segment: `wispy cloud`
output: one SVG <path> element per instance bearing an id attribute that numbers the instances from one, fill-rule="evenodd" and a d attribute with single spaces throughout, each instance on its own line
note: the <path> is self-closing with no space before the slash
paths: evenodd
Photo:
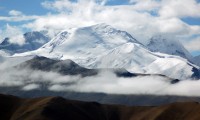
<path id="1" fill-rule="evenodd" d="M 155 0 L 132 0 L 128 1 L 132 4 L 135 4 L 133 6 L 135 10 L 142 11 L 157 11 L 161 6 L 161 1 Z"/>
<path id="2" fill-rule="evenodd" d="M 39 16 L 35 15 L 28 16 L 24 14 L 20 11 L 14 10 L 10 10 L 8 13 L 9 16 L 0 16 L 0 21 L 16 22 L 23 21 L 28 21 L 33 20 L 39 18 Z"/>
<path id="3" fill-rule="evenodd" d="M 22 16 L 24 14 L 22 12 L 15 10 L 11 10 L 10 12 L 9 10 L 9 15 L 14 16 Z"/>
<path id="4" fill-rule="evenodd" d="M 14 22 L 27 21 L 34 20 L 40 17 L 38 16 L 7 16 L 9 17 L 5 16 L 0 16 L 0 21 L 3 21 Z"/>
<path id="5" fill-rule="evenodd" d="M 178 18 L 185 17 L 200 17 L 200 13 L 197 11 L 200 11 L 200 4 L 195 0 L 162 0 L 162 6 L 160 10 L 159 11 L 159 15 L 162 17 L 168 18 L 175 17 L 180 17 Z"/>
<path id="6" fill-rule="evenodd" d="M 10 26 L 12 25 L 7 24 L 5 28 L 0 31 L 1 37 L 0 35 L 0 40 L 2 40 L 7 37 L 11 38 L 9 40 L 10 43 L 21 45 L 25 44 L 25 39 L 23 35 L 23 30 L 21 28 L 14 26 Z"/>
<path id="7" fill-rule="evenodd" d="M 190 41 L 185 42 L 185 46 L 188 50 L 193 51 L 200 51 L 200 37 L 196 38 L 195 38 Z"/>

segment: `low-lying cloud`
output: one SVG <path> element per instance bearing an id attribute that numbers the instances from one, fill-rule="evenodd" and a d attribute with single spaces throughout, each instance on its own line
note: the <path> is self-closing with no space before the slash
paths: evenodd
<path id="1" fill-rule="evenodd" d="M 19 69 L 7 68 L 0 71 L 1 76 L 0 77 L 0 87 L 18 87 L 21 91 L 40 90 L 45 89 L 50 91 L 59 92 L 71 91 L 80 92 L 94 92 L 112 94 L 143 94 L 166 95 L 173 95 L 196 96 L 200 96 L 200 80 L 185 80 L 175 84 L 171 84 L 169 79 L 161 76 L 140 76 L 132 78 L 117 77 L 113 72 L 105 71 L 100 72 L 98 75 L 94 76 L 84 77 L 83 79 L 80 75 L 74 76 L 68 75 L 64 76 L 54 72 L 46 72 L 37 70 L 25 69 Z"/>
<path id="2" fill-rule="evenodd" d="M 40 88 L 40 85 L 38 84 L 36 84 L 32 83 L 34 84 L 29 84 L 23 87 L 22 89 L 26 91 L 32 90 Z"/>

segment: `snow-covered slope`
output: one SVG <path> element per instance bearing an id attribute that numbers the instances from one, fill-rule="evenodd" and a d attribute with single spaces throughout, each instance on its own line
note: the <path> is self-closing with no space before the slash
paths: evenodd
<path id="1" fill-rule="evenodd" d="M 195 56 L 193 59 L 193 61 L 196 65 L 200 66 L 200 54 L 199 56 Z"/>
<path id="2" fill-rule="evenodd" d="M 153 73 L 166 75 L 173 78 L 184 79 L 190 78 L 194 74 L 192 70 L 198 66 L 191 65 L 186 59 L 176 56 L 164 54 L 151 52 L 143 45 L 126 32 L 118 30 L 108 25 L 104 24 L 100 24 L 96 25 L 87 27 L 70 29 L 71 30 L 65 30 L 59 34 L 49 42 L 41 47 L 41 48 L 35 51 L 25 53 L 21 54 L 17 54 L 14 56 L 38 55 L 45 56 L 51 58 L 64 59 L 70 59 L 74 61 L 80 65 L 87 68 L 125 68 L 132 72 L 152 74 Z"/>
<path id="3" fill-rule="evenodd" d="M 132 69 L 132 71 L 137 73 L 138 72 L 144 73 L 143 67 L 156 60 L 157 57 L 154 55 L 150 53 L 151 52 L 142 47 L 142 45 L 136 43 L 128 42 L 127 42 L 106 52 L 98 56 L 94 59 L 93 59 L 88 62 L 90 64 L 84 63 L 82 63 L 92 68 L 98 67 L 103 68 L 121 68 L 123 67 L 127 69 Z"/>
<path id="4" fill-rule="evenodd" d="M 178 40 L 174 40 L 171 38 L 166 37 L 168 36 L 160 35 L 156 35 L 154 36 L 150 39 L 148 45 L 147 43 L 147 47 L 150 48 L 148 49 L 154 52 L 159 52 L 168 54 L 172 55 L 176 55 L 187 59 L 190 61 L 192 60 L 192 56 L 184 47 Z"/>
<path id="5" fill-rule="evenodd" d="M 89 57 L 93 57 L 97 55 L 101 54 L 107 51 L 120 45 L 128 42 L 132 42 L 140 44 L 137 40 L 134 39 L 131 35 L 126 32 L 115 29 L 108 25 L 104 24 L 99 24 L 97 25 L 88 27 L 69 29 L 71 30 L 66 30 L 62 32 L 56 37 L 49 42 L 40 49 L 40 51 L 44 51 L 49 50 L 47 51 L 51 54 L 59 54 L 63 56 L 62 60 L 63 59 L 66 59 L 70 57 L 77 59 L 85 59 Z"/>
<path id="6" fill-rule="evenodd" d="M 55 58 L 55 57 L 63 59 L 77 59 L 75 60 L 82 59 L 88 59 L 106 52 L 107 51 L 119 46 L 125 43 L 130 42 L 134 43 L 141 44 L 129 34 L 127 32 L 118 30 L 108 25 L 104 24 L 99 24 L 97 25 L 80 28 L 75 28 L 67 30 L 65 30 L 60 33 L 54 38 L 49 42 L 36 51 L 24 53 L 19 55 L 41 55 Z"/>
<path id="7" fill-rule="evenodd" d="M 23 36 L 25 40 L 25 44 L 21 45 L 16 44 L 14 43 L 10 43 L 9 39 L 11 38 L 5 38 L 2 42 L 1 44 L 0 42 L 0 52 L 1 50 L 0 54 L 2 55 L 6 55 L 7 53 L 7 55 L 11 54 L 11 55 L 16 53 L 20 53 L 28 51 L 36 50 L 37 49 L 46 43 L 49 42 L 50 39 L 45 32 L 39 32 L 36 31 L 32 32 L 28 32 L 23 35 Z"/>
<path id="8" fill-rule="evenodd" d="M 156 54 L 152 52 L 151 52 L 137 44 L 131 43 L 126 43 L 122 45 L 107 52 L 106 53 L 96 57 L 97 58 L 90 60 L 87 65 L 87 63 L 82 63 L 77 61 L 83 65 L 86 65 L 86 67 L 95 68 L 120 68 L 124 67 L 125 68 L 129 71 L 135 73 L 156 74 L 162 74 L 172 78 L 182 79 L 186 79 L 192 77 L 190 76 L 194 74 L 193 69 L 197 67 L 197 69 L 199 69 L 196 65 L 196 67 L 190 64 L 187 60 L 180 57 L 172 56 L 173 55 L 160 54 Z"/>

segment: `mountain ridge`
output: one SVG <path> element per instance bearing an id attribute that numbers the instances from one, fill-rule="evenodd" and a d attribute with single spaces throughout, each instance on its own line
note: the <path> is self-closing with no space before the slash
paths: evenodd
<path id="1" fill-rule="evenodd" d="M 192 77 L 193 73 L 192 69 L 194 68 L 198 69 L 200 68 L 192 64 L 188 66 L 189 61 L 187 59 L 174 55 L 170 55 L 161 53 L 157 53 L 149 51 L 144 45 L 139 42 L 126 32 L 122 31 L 116 29 L 111 26 L 104 24 L 98 24 L 96 25 L 78 28 L 69 29 L 68 31 L 65 30 L 61 32 L 55 37 L 50 41 L 37 50 L 20 54 L 15 54 L 14 56 L 38 55 L 51 58 L 62 59 L 60 60 L 70 59 L 72 60 L 81 66 L 92 69 L 95 68 L 125 68 L 131 72 L 144 74 L 161 74 L 176 79 L 188 79 Z M 174 70 L 173 74 L 171 74 L 170 70 Z"/>
<path id="2" fill-rule="evenodd" d="M 163 35 L 156 35 L 152 37 L 151 37 L 148 44 L 146 45 L 148 49 L 149 49 L 154 52 L 159 52 L 168 54 L 172 55 L 176 55 L 187 59 L 190 61 L 192 61 L 192 56 L 184 47 L 180 42 L 181 41 L 175 40 L 172 38 L 167 37 L 169 36 Z"/>
<path id="3" fill-rule="evenodd" d="M 83 67 L 79 65 L 73 61 L 69 59 L 65 60 L 53 59 L 47 58 L 43 56 L 35 56 L 33 58 L 21 63 L 18 65 L 14 66 L 14 68 L 21 69 L 26 69 L 26 68 L 34 70 L 39 70 L 43 71 L 50 72 L 50 71 L 59 73 L 63 75 L 80 75 L 83 77 L 91 76 L 95 76 L 96 75 L 102 71 L 107 71 L 115 73 L 118 77 L 128 77 L 145 76 L 159 76 L 166 77 L 166 78 L 168 77 L 163 75 L 157 74 L 152 74 L 154 75 L 148 74 L 141 74 L 128 72 L 126 69 L 120 68 L 116 69 L 118 68 L 113 69 L 111 68 L 92 69 L 88 69 Z M 170 82 L 173 82 L 173 79 L 172 78 L 168 78 L 172 81 Z"/>
<path id="4" fill-rule="evenodd" d="M 45 32 L 33 31 L 32 32 L 28 32 L 23 34 L 23 38 L 25 39 L 25 43 L 21 45 L 15 44 L 17 43 L 12 43 L 9 41 L 10 39 L 9 37 L 5 38 L 0 44 L 0 50 L 2 50 L 6 52 L 11 54 L 12 55 L 16 53 L 21 53 L 29 51 L 35 50 L 39 48 L 50 40 L 50 38 Z"/>

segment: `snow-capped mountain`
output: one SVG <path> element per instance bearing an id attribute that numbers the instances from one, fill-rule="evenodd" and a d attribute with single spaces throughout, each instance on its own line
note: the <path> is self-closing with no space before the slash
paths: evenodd
<path id="1" fill-rule="evenodd" d="M 45 32 L 39 32 L 35 31 L 33 32 L 28 32 L 23 35 L 23 36 L 25 40 L 25 44 L 21 45 L 16 44 L 14 43 L 10 43 L 9 39 L 11 38 L 5 38 L 2 42 L 1 44 L 0 42 L 0 48 L 2 55 L 8 54 L 6 55 L 11 54 L 12 56 L 12 54 L 25 52 L 35 50 L 37 49 L 46 43 L 49 42 L 50 38 Z"/>
<path id="2" fill-rule="evenodd" d="M 156 74 L 162 74 L 172 78 L 183 79 L 189 78 L 194 74 L 193 69 L 196 69 L 193 65 L 190 64 L 187 60 L 180 57 L 173 56 L 165 54 L 156 54 L 147 50 L 139 45 L 132 43 L 126 43 L 122 45 L 107 52 L 106 53 L 99 56 L 94 59 L 90 60 L 92 62 L 87 62 L 90 64 L 84 63 L 80 63 L 80 64 L 89 66 L 91 68 L 119 68 L 125 68 L 129 71 L 135 73 Z M 199 69 L 198 66 L 197 71 Z M 197 79 L 199 75 L 196 75 L 198 76 Z M 199 70 L 198 73 L 199 74 Z"/>
<path id="3" fill-rule="evenodd" d="M 200 54 L 199 56 L 195 56 L 193 59 L 193 61 L 196 65 L 200 66 Z"/>
<path id="4" fill-rule="evenodd" d="M 92 58 L 109 50 L 125 43 L 130 42 L 141 44 L 129 34 L 127 32 L 118 30 L 108 25 L 104 24 L 100 24 L 92 26 L 80 28 L 76 28 L 68 30 L 65 30 L 58 35 L 58 36 L 54 38 L 48 43 L 43 46 L 39 51 L 44 51 L 54 55 L 52 56 L 58 55 L 62 56 L 62 59 L 72 58 L 75 59 L 81 59 Z"/>
<path id="5" fill-rule="evenodd" d="M 37 55 L 44 56 L 51 58 L 55 58 L 64 60 L 66 59 L 70 59 L 82 66 L 88 68 L 123 68 L 127 69 L 132 72 L 136 73 L 155 74 L 160 74 L 165 75 L 172 78 L 185 79 L 189 78 L 193 76 L 194 78 L 194 68 L 196 71 L 200 68 L 190 63 L 185 59 L 181 57 L 177 56 L 151 52 L 147 48 L 125 31 L 118 30 L 108 25 L 104 24 L 97 24 L 99 25 L 88 26 L 90 27 L 74 28 L 69 30 L 65 30 L 60 33 L 48 43 L 44 45 L 39 49 L 31 52 L 27 52 L 22 54 L 17 54 L 13 56 Z"/>
<path id="6" fill-rule="evenodd" d="M 78 60 L 79 59 L 83 60 L 92 58 L 103 53 L 128 42 L 137 43 L 143 45 L 135 39 L 129 34 L 127 32 L 118 30 L 108 25 L 104 24 L 99 24 L 97 25 L 80 28 L 75 28 L 67 30 L 65 30 L 60 33 L 54 38 L 51 41 L 44 45 L 39 49 L 35 51 L 21 54 L 19 55 L 41 55 L 54 58 L 56 57 L 60 59 L 74 59 Z"/>
<path id="7" fill-rule="evenodd" d="M 151 37 L 148 44 L 146 45 L 150 51 L 154 52 L 167 53 L 165 54 L 175 55 L 188 59 L 190 61 L 192 61 L 192 56 L 184 47 L 178 40 L 174 40 L 171 38 L 166 37 L 168 36 L 160 35 L 156 35 L 152 37 Z"/>

